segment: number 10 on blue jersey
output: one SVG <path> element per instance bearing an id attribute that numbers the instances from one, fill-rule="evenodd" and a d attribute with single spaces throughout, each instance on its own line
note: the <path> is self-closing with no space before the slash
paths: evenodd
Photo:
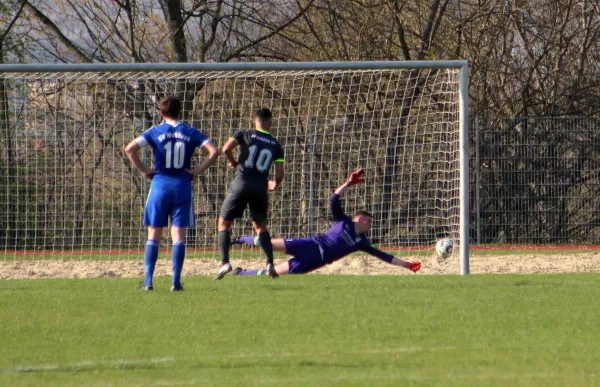
<path id="1" fill-rule="evenodd" d="M 164 144 L 165 154 L 165 166 L 168 170 L 170 168 L 180 169 L 183 167 L 185 158 L 185 142 L 168 142 Z"/>

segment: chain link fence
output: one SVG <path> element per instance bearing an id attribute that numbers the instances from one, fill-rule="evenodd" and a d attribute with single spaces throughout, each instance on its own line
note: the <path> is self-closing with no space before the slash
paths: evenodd
<path id="1" fill-rule="evenodd" d="M 600 243 L 600 118 L 536 118 L 505 119 L 497 123 L 491 124 L 477 118 L 472 119 L 473 153 L 471 159 L 471 238 L 474 243 L 512 243 L 516 244 L 533 243 Z"/>

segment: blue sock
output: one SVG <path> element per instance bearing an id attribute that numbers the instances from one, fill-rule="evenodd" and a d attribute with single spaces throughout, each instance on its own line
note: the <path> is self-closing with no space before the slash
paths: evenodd
<path id="1" fill-rule="evenodd" d="M 257 276 L 264 275 L 263 272 L 265 271 L 261 270 L 256 270 L 243 270 L 237 275 L 248 276 Z"/>
<path id="2" fill-rule="evenodd" d="M 258 236 L 240 236 L 238 240 L 239 242 L 247 244 L 251 246 L 259 246 Z"/>
<path id="3" fill-rule="evenodd" d="M 173 243 L 172 252 L 172 263 L 173 279 L 172 286 L 180 286 L 181 273 L 182 271 L 185 255 L 185 241 L 177 241 Z"/>
<path id="4" fill-rule="evenodd" d="M 158 258 L 159 248 L 159 241 L 152 240 L 148 240 L 146 243 L 144 257 L 144 265 L 145 273 L 144 286 L 151 286 L 152 284 L 153 278 L 156 262 Z"/>

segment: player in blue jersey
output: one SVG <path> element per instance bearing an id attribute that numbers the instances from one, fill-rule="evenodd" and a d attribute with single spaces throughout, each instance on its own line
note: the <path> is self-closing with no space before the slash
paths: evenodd
<path id="1" fill-rule="evenodd" d="M 218 156 L 218 151 L 209 138 L 196 129 L 178 120 L 181 109 L 181 102 L 176 97 L 167 97 L 159 103 L 161 117 L 165 120 L 162 124 L 149 129 L 126 146 L 125 151 L 128 157 L 134 165 L 144 176 L 152 181 L 145 208 L 144 225 L 148 226 L 148 239 L 146 243 L 144 258 L 145 278 L 141 287 L 145 290 L 153 290 L 153 275 L 159 251 L 159 242 L 162 235 L 163 228 L 168 226 L 168 219 L 171 218 L 171 236 L 173 241 L 172 256 L 172 264 L 173 278 L 171 291 L 183 290 L 180 279 L 185 255 L 185 241 L 187 228 L 195 225 L 193 208 L 192 185 L 193 178 L 199 175 L 215 162 Z M 151 147 L 154 155 L 154 169 L 151 169 L 140 160 L 138 152 L 143 147 Z M 197 167 L 191 168 L 191 160 L 196 148 L 203 148 L 208 154 Z"/>
<path id="2" fill-rule="evenodd" d="M 419 271 L 421 266 L 420 262 L 405 262 L 374 247 L 370 244 L 365 235 L 371 229 L 372 215 L 365 211 L 358 211 L 351 217 L 345 214 L 340 204 L 340 198 L 350 186 L 364 182 L 364 169 L 359 169 L 351 174 L 347 181 L 337 189 L 331 197 L 330 202 L 334 223 L 326 233 L 307 238 L 287 239 L 272 239 L 273 249 L 293 256 L 293 258 L 284 263 L 276 266 L 275 270 L 279 275 L 288 274 L 305 274 L 332 263 L 356 251 L 362 251 L 390 264 L 403 267 L 415 272 Z M 240 267 L 233 270 L 233 275 L 264 275 L 264 270 L 245 270 Z M 254 246 L 260 243 L 254 236 L 243 236 L 238 239 L 238 243 L 244 243 Z"/>

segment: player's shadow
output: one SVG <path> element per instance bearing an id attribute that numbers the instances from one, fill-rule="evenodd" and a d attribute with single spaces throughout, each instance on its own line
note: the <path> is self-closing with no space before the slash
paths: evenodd
<path id="1" fill-rule="evenodd" d="M 88 365 L 56 366 L 25 367 L 21 368 L 0 370 L 0 374 L 14 374 L 37 373 L 67 373 L 94 372 L 112 370 L 155 370 L 161 368 L 158 364 L 149 363 L 123 364 L 114 365 L 110 364 L 92 364 Z"/>
<path id="2" fill-rule="evenodd" d="M 329 368 L 333 367 L 338 368 L 358 368 L 358 366 L 356 365 L 341 363 L 325 362 L 321 362 L 304 360 L 297 363 L 298 366 L 303 367 Z"/>
<path id="3" fill-rule="evenodd" d="M 31 289 L 24 287 L 20 287 L 16 286 L 18 287 L 8 287 L 0 289 L 0 292 L 4 292 L 19 291 L 26 291 Z"/>
<path id="4" fill-rule="evenodd" d="M 266 364 L 262 363 L 234 363 L 214 364 L 210 364 L 197 363 L 188 366 L 189 370 L 199 369 L 197 370 L 208 369 L 238 369 L 253 368 L 262 367 Z"/>
<path id="5" fill-rule="evenodd" d="M 194 364 L 190 364 L 187 368 L 192 369 L 227 369 L 250 368 L 260 368 L 273 366 L 274 367 L 280 366 L 281 362 L 266 362 L 263 360 L 258 360 L 254 361 L 246 361 L 218 364 L 207 364 L 195 362 Z M 322 362 L 304 360 L 297 363 L 290 363 L 290 365 L 295 365 L 301 367 L 310 367 L 329 368 L 333 367 L 346 368 L 359 368 L 359 366 L 340 363 Z"/>
<path id="6" fill-rule="evenodd" d="M 261 287 L 269 291 L 282 292 L 289 291 L 296 292 L 302 289 L 304 289 L 300 286 L 291 286 L 287 284 L 284 285 L 266 284 L 265 285 Z"/>
<path id="7" fill-rule="evenodd" d="M 277 362 L 270 364 L 261 360 L 256 362 L 239 362 L 219 364 L 210 364 L 196 363 L 189 365 L 188 369 L 232 369 L 255 368 L 259 368 L 271 366 L 276 367 L 282 365 Z M 321 362 L 306 360 L 302 360 L 295 364 L 296 366 L 301 367 L 328 368 L 359 368 L 359 366 L 350 364 L 327 362 Z"/>

